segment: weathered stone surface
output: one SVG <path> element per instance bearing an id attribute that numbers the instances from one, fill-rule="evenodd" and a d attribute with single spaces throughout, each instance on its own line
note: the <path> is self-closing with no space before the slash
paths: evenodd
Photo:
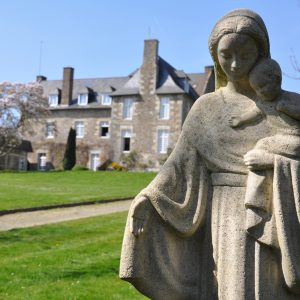
<path id="1" fill-rule="evenodd" d="M 257 299 L 300 299 L 300 192 L 299 123 L 300 95 L 281 90 L 281 73 L 270 56 L 268 33 L 263 21 L 257 14 L 246 9 L 238 9 L 227 14 L 216 23 L 209 40 L 209 48 L 215 64 L 216 78 L 216 91 L 199 98 L 193 106 L 186 119 L 180 136 L 174 150 L 153 182 L 136 197 L 130 209 L 124 236 L 119 277 L 130 282 L 142 293 L 153 299 L 224 299 L 228 300 Z"/>

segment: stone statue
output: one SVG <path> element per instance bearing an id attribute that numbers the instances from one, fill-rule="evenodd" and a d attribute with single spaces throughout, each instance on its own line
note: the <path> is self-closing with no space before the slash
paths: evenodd
<path id="1" fill-rule="evenodd" d="M 280 66 L 270 58 L 269 40 L 267 30 L 261 17 L 248 9 L 238 9 L 227 14 L 216 23 L 209 40 L 209 49 L 215 65 L 216 81 L 216 91 L 202 96 L 195 102 L 184 124 L 181 135 L 174 150 L 154 180 L 134 200 L 130 209 L 126 226 L 121 257 L 120 277 L 132 283 L 139 291 L 152 299 L 223 299 L 227 300 L 258 299 L 300 299 L 300 126 L 300 95 L 282 90 Z"/>

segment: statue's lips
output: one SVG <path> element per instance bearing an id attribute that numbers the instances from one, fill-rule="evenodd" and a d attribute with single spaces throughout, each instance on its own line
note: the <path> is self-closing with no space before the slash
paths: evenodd
<path id="1" fill-rule="evenodd" d="M 245 71 L 241 69 L 237 69 L 239 70 L 230 70 L 227 74 L 228 78 L 230 78 L 234 80 L 238 80 L 245 76 Z"/>
<path id="2" fill-rule="evenodd" d="M 230 71 L 232 75 L 241 75 L 243 72 L 243 70 L 239 69 L 231 69 Z"/>

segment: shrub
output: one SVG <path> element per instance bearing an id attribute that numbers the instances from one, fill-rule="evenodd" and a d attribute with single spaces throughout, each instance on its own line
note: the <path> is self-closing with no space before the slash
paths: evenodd
<path id="1" fill-rule="evenodd" d="M 76 163 L 76 131 L 72 128 L 70 128 L 70 129 L 67 141 L 66 148 L 63 160 L 63 166 L 64 170 L 71 170 L 74 166 Z"/>
<path id="2" fill-rule="evenodd" d="M 55 168 L 57 169 L 51 169 L 47 171 L 54 173 L 57 172 L 64 172 L 65 170 L 61 168 Z"/>
<path id="3" fill-rule="evenodd" d="M 163 165 L 166 161 L 170 155 L 172 151 L 172 149 L 168 147 L 167 149 L 167 153 L 162 156 L 162 157 L 158 159 L 160 165 Z"/>
<path id="4" fill-rule="evenodd" d="M 85 171 L 89 170 L 87 167 L 79 165 L 75 165 L 72 169 L 72 171 Z"/>
<path id="5" fill-rule="evenodd" d="M 98 167 L 98 170 L 108 170 L 112 162 L 110 159 L 108 159 Z"/>
<path id="6" fill-rule="evenodd" d="M 117 162 L 113 162 L 109 165 L 108 169 L 110 167 L 114 169 L 112 170 L 121 171 L 125 171 L 125 172 L 128 170 L 119 163 Z"/>
<path id="7" fill-rule="evenodd" d="M 122 154 L 120 160 L 121 158 L 122 165 L 124 165 L 127 169 L 131 170 L 139 167 L 139 162 L 140 156 L 138 152 L 134 150 L 126 154 Z"/>

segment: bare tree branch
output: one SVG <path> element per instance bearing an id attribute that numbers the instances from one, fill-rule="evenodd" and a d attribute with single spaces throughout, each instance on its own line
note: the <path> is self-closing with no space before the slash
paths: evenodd
<path id="1" fill-rule="evenodd" d="M 294 53 L 293 49 L 291 50 L 292 54 L 289 57 L 291 64 L 294 70 L 299 74 L 300 74 L 300 66 L 297 59 L 295 54 Z M 285 73 L 283 74 L 288 77 L 293 79 L 300 80 L 300 76 L 292 76 Z"/>

